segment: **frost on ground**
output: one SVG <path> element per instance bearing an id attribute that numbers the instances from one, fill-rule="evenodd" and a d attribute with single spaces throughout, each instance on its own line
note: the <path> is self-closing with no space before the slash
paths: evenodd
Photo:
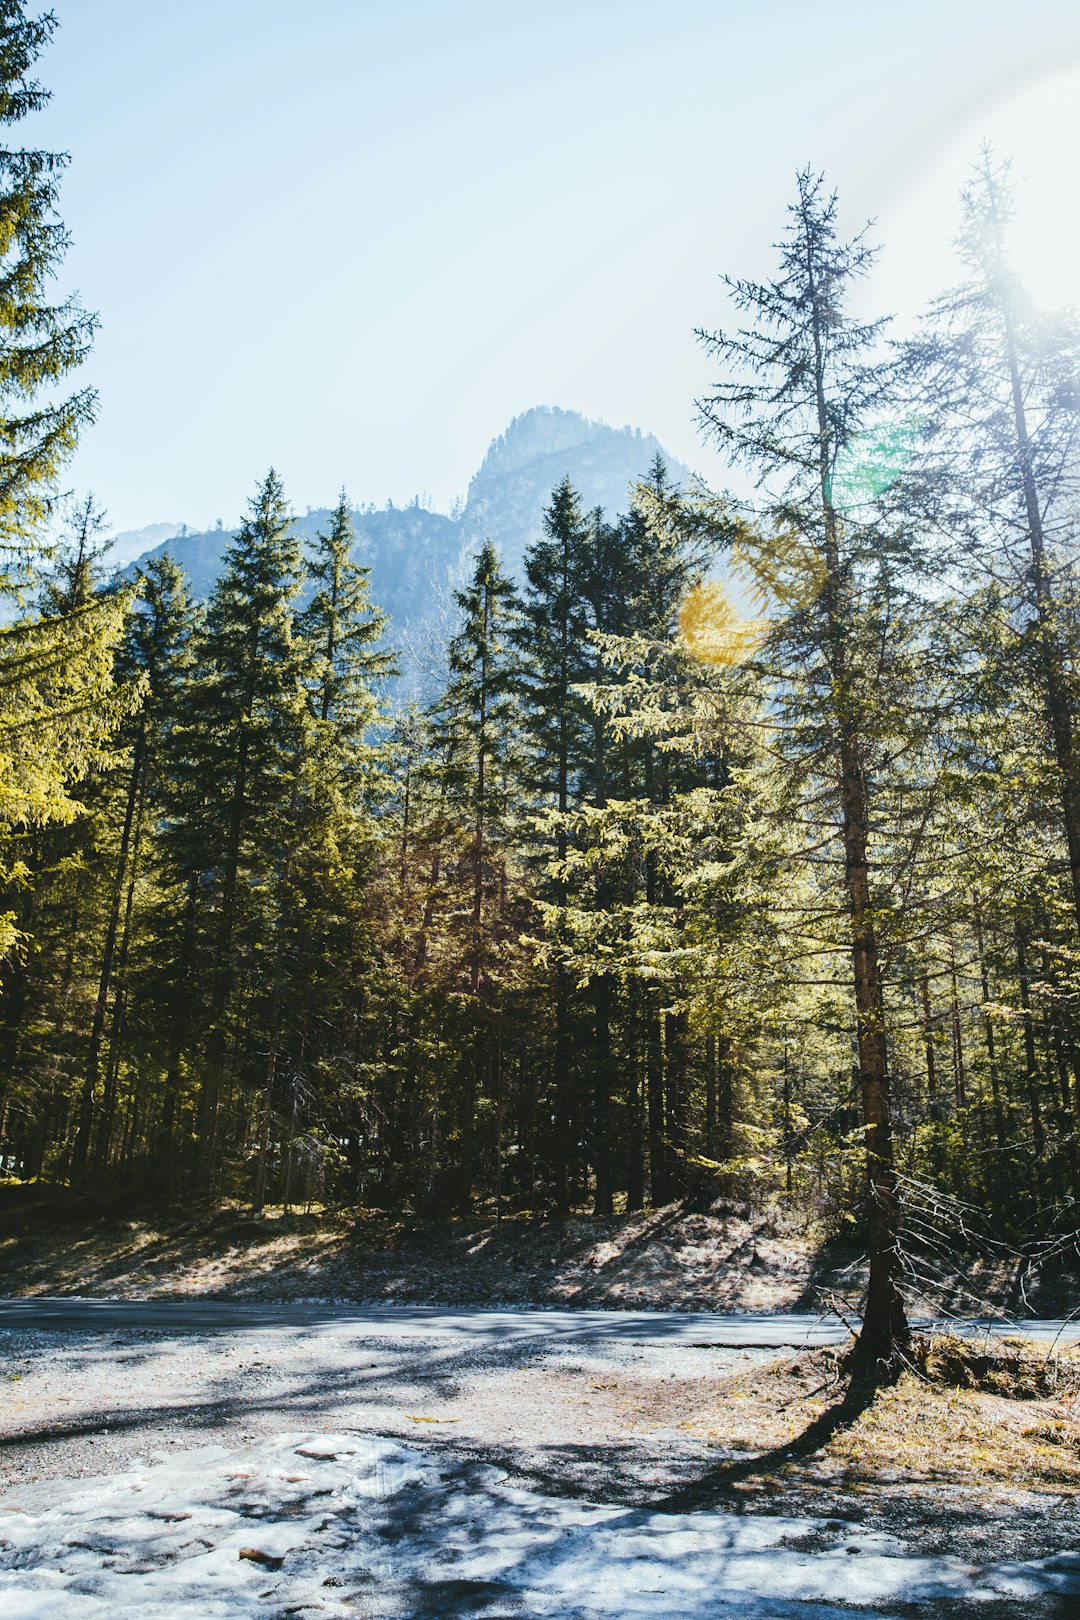
<path id="1" fill-rule="evenodd" d="M 920 1556 L 896 1540 L 839 1520 L 709 1513 L 680 1515 L 560 1500 L 516 1489 L 496 1469 L 442 1459 L 390 1440 L 358 1434 L 282 1435 L 234 1450 L 216 1445 L 177 1453 L 120 1475 L 25 1486 L 0 1511 L 0 1609 L 6 1620 L 193 1620 L 302 1614 L 443 1620 L 527 1616 L 542 1620 L 596 1620 L 647 1615 L 652 1620 L 703 1620 L 728 1615 L 764 1620 L 840 1620 L 852 1605 L 879 1616 L 940 1600 L 1003 1603 L 1019 1614 L 1042 1598 L 1075 1599 L 1080 1593 L 1080 1555 L 975 1567 L 952 1557 Z"/>

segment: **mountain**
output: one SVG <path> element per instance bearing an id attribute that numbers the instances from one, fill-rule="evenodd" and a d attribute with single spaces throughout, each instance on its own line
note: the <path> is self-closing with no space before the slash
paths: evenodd
<path id="1" fill-rule="evenodd" d="M 675 483 L 690 480 L 691 471 L 666 453 L 655 436 L 627 426 L 617 430 L 572 411 L 538 406 L 513 419 L 506 432 L 492 443 L 471 483 L 460 521 L 464 546 L 469 553 L 487 537 L 496 543 L 510 572 L 518 573 L 525 548 L 539 534 L 541 513 L 555 485 L 568 474 L 588 510 L 600 506 L 611 516 L 628 509 L 630 486 L 644 477 L 657 454 L 663 458 Z"/>
<path id="2" fill-rule="evenodd" d="M 184 523 L 157 522 L 136 530 L 129 530 L 116 533 L 111 539 L 111 556 L 115 565 L 123 567 L 165 542 L 188 532 L 188 525 Z"/>
<path id="3" fill-rule="evenodd" d="M 466 500 L 449 516 L 421 507 L 418 499 L 406 507 L 360 507 L 353 513 L 357 560 L 372 568 L 372 598 L 391 615 L 391 642 L 403 649 L 403 664 L 414 674 L 438 659 L 440 646 L 453 619 L 453 592 L 465 578 L 471 556 L 486 537 L 497 545 L 511 574 L 520 577 L 522 556 L 530 542 L 540 534 L 542 512 L 556 483 L 568 475 L 588 510 L 600 505 L 610 516 L 628 509 L 630 487 L 645 475 L 657 453 L 663 456 L 676 483 L 689 480 L 690 470 L 666 454 L 655 437 L 628 427 L 616 429 L 568 410 L 541 406 L 519 415 L 491 445 L 469 486 Z M 221 528 L 197 533 L 173 529 L 128 567 L 167 550 L 187 571 L 196 597 L 207 597 L 220 571 L 223 552 L 236 531 Z M 297 532 L 308 542 L 330 521 L 328 509 L 316 509 L 294 519 Z M 150 537 L 155 526 L 137 532 Z"/>

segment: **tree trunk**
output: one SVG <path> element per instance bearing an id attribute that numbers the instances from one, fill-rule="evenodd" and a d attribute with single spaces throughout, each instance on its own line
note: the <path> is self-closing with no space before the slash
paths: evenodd
<path id="1" fill-rule="evenodd" d="M 845 849 L 845 863 L 857 1021 L 858 1060 L 869 1186 L 869 1282 L 863 1321 L 856 1347 L 856 1365 L 879 1376 L 894 1377 L 899 1369 L 899 1356 L 910 1337 L 901 1291 L 902 1265 L 899 1204 L 895 1166 L 885 1042 L 883 996 L 870 892 L 867 854 L 868 812 L 865 776 L 857 747 L 849 736 L 841 743 L 841 796 Z"/>
<path id="2" fill-rule="evenodd" d="M 650 1196 L 652 1207 L 660 1207 L 670 1198 L 670 1182 L 666 1146 L 661 1017 L 659 1007 L 659 989 L 654 985 L 648 985 L 646 992 L 646 1063 Z"/>
<path id="3" fill-rule="evenodd" d="M 611 1099 L 611 983 L 609 975 L 601 974 L 593 980 L 595 1023 L 594 1074 L 593 1160 L 595 1175 L 595 1202 L 594 1211 L 597 1216 L 610 1216 L 613 1212 L 610 1125 Z"/>

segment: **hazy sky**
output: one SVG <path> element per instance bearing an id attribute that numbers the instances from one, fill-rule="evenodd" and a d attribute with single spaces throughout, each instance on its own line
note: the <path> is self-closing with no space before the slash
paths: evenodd
<path id="1" fill-rule="evenodd" d="M 724 322 L 719 272 L 767 274 L 798 165 L 822 167 L 840 191 L 844 222 L 853 230 L 872 214 L 885 249 L 869 303 L 907 318 L 950 276 L 956 190 L 984 135 L 1012 154 L 1028 182 L 1018 256 L 1043 301 L 1071 301 L 1080 293 L 1077 156 L 1080 151 L 1080 5 L 1067 0 L 901 0 L 889 7 L 837 0 L 544 0 L 86 0 L 52 0 L 62 26 L 37 71 L 55 95 L 49 111 L 19 125 L 15 138 L 71 151 L 61 210 L 74 239 L 61 285 L 78 289 L 103 322 L 88 376 L 100 390 L 100 421 L 86 436 L 69 481 L 98 495 L 119 529 L 164 519 L 231 522 L 269 463 L 278 466 L 295 506 L 328 504 L 343 482 L 357 501 L 407 500 L 420 491 L 447 507 L 514 413 L 543 402 L 654 431 L 673 453 L 716 476 L 693 425 L 693 401 L 710 379 L 692 329 Z"/>

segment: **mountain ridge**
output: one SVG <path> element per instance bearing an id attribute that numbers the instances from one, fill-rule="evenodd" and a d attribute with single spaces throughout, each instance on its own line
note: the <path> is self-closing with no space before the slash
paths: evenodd
<path id="1" fill-rule="evenodd" d="M 417 499 L 405 506 L 357 506 L 353 511 L 356 560 L 371 568 L 371 597 L 390 617 L 390 640 L 415 646 L 439 637 L 450 614 L 453 591 L 463 583 L 471 556 L 486 538 L 496 544 L 508 573 L 519 579 L 524 552 L 541 531 L 542 513 L 554 486 L 569 475 L 587 511 L 600 506 L 610 517 L 629 508 L 631 485 L 645 476 L 657 454 L 664 458 L 675 483 L 691 479 L 690 469 L 666 453 L 654 435 L 631 427 L 615 428 L 571 410 L 541 406 L 520 413 L 492 443 L 469 483 L 467 498 L 449 514 L 429 510 Z M 208 596 L 221 569 L 223 552 L 238 529 L 186 530 L 182 527 L 126 564 L 129 576 L 148 558 L 168 553 L 186 570 L 196 598 Z M 330 518 L 329 508 L 313 508 L 293 517 L 295 530 L 309 545 Z M 154 524 L 136 533 L 153 533 Z"/>

